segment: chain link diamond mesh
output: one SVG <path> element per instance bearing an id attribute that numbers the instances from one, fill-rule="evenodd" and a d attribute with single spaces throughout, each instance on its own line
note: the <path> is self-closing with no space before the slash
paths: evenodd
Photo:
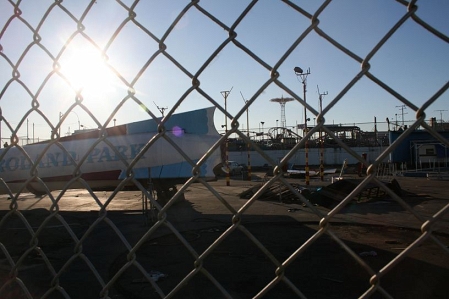
<path id="1" fill-rule="evenodd" d="M 218 253 L 227 242 L 241 242 L 231 238 L 237 234 L 257 250 L 260 259 L 268 262 L 272 278 L 250 297 L 259 298 L 269 295 L 271 290 L 281 285 L 288 289 L 292 297 L 307 298 L 302 286 L 291 272 L 298 259 L 326 236 L 331 246 L 340 248 L 349 256 L 353 266 L 364 270 L 366 288 L 358 297 L 367 298 L 375 294 L 390 298 L 389 289 L 382 284 L 382 278 L 400 268 L 403 261 L 426 240 L 433 240 L 447 260 L 448 247 L 434 231 L 449 209 L 448 204 L 428 217 L 421 215 L 376 176 L 377 170 L 393 151 L 418 127 L 422 127 L 448 148 L 449 141 L 425 122 L 425 110 L 435 102 L 442 101 L 442 96 L 449 88 L 448 81 L 421 105 L 416 105 L 370 71 L 372 62 L 378 52 L 402 26 L 411 22 L 425 29 L 431 37 L 449 44 L 449 37 L 421 19 L 416 1 L 397 1 L 403 8 L 404 14 L 363 58 L 320 28 L 320 19 L 332 1 L 326 1 L 314 12 L 309 12 L 292 1 L 281 1 L 294 13 L 311 21 L 306 29 L 297 33 L 295 41 L 280 54 L 276 61 L 269 62 L 258 54 L 258 49 L 239 40 L 239 24 L 259 5 L 258 1 L 250 1 L 229 27 L 202 5 L 202 1 L 184 1 L 186 5 L 162 34 L 140 22 L 138 16 L 142 14 L 139 1 L 110 1 L 109 5 L 117 6 L 121 11 L 119 26 L 109 30 L 113 32 L 106 37 L 95 31 L 106 28 L 89 28 L 86 21 L 100 1 L 71 2 L 59 0 L 42 2 L 46 13 L 28 19 L 22 16 L 22 10 L 26 9 L 27 1 L 4 1 L 1 7 L 9 16 L 0 26 L 0 59 L 3 67 L 11 73 L 0 92 L 0 104 L 17 100 L 8 92 L 12 85 L 20 85 L 30 105 L 16 126 L 7 114 L 1 114 L 1 122 L 10 133 L 10 144 L 2 153 L 0 161 L 11 148 L 17 148 L 31 164 L 29 177 L 18 192 L 9 192 L 10 207 L 0 221 L 0 229 L 4 232 L 16 229 L 27 233 L 27 238 L 19 240 L 21 250 L 12 250 L 10 240 L 0 239 L 2 266 L 0 292 L 1 298 L 77 298 L 77 294 L 68 292 L 67 284 L 76 284 L 80 289 L 89 288 L 99 290 L 92 298 L 129 298 L 125 295 L 118 295 L 115 289 L 137 272 L 142 281 L 150 285 L 141 289 L 141 298 L 183 297 L 183 288 L 201 277 L 209 282 L 207 286 L 215 291 L 215 298 L 238 298 L 211 268 L 210 258 Z M 365 163 L 362 157 L 325 126 L 325 115 L 342 102 L 348 92 L 362 79 L 369 80 L 416 113 L 416 119 L 397 140 L 388 146 L 367 169 L 367 175 L 354 190 L 326 214 L 309 202 L 300 191 L 283 174 L 283 168 L 315 133 L 323 131 L 335 140 L 338 145 L 361 163 Z M 377 271 L 342 239 L 331 222 L 371 183 L 377 186 L 420 222 L 421 230 L 414 240 Z M 359 65 L 360 70 L 320 113 L 280 79 L 280 68 L 305 39 L 314 34 Z M 273 84 L 302 105 L 316 118 L 317 123 L 295 147 L 279 161 L 275 161 L 251 140 L 239 123 L 249 108 L 256 106 L 264 91 Z M 216 153 L 231 135 L 237 136 L 254 147 L 274 170 L 273 174 L 243 205 L 235 206 L 209 181 L 200 176 L 202 164 Z M 268 240 L 253 232 L 252 226 L 244 221 L 263 193 L 279 184 L 284 185 L 315 217 L 313 234 L 299 243 L 293 239 L 289 255 L 277 256 L 272 252 L 274 240 Z M 76 84 L 61 71 L 61 61 L 70 47 L 79 38 L 102 53 L 108 69 L 126 89 L 121 99 L 103 121 L 85 102 L 83 90 L 77 89 Z M 193 161 L 185 151 L 174 142 L 164 125 L 187 100 L 195 91 L 231 120 L 229 130 L 197 161 Z M 266 76 L 258 89 L 235 114 L 231 113 L 209 93 L 201 88 L 200 81 L 211 75 L 208 69 L 231 46 L 236 47 L 247 60 L 266 70 Z M 84 111 L 100 130 L 99 136 L 80 160 L 72 162 L 75 167 L 63 190 L 56 192 L 49 188 L 39 175 L 38 166 L 51 146 L 57 146 L 70 158 L 70 154 L 60 142 L 62 124 L 77 109 Z M 192 168 L 192 174 L 170 198 L 164 206 L 155 199 L 153 191 L 136 178 L 133 169 L 139 161 L 161 139 L 173 147 Z M 168 220 L 170 211 L 189 188 L 204 188 L 210 192 L 210 199 L 226 211 L 229 220 L 222 223 L 223 228 L 205 249 L 194 246 L 195 236 L 189 235 L 178 222 Z M 191 82 L 161 121 L 139 93 L 146 70 L 156 64 L 161 56 Z M 142 107 L 149 118 L 158 123 L 158 131 L 131 161 L 126 160 L 108 139 L 106 129 L 126 106 Z M 168 44 L 172 38 L 181 38 L 174 33 L 174 29 L 181 24 L 185 15 L 194 12 L 196 17 L 207 19 L 209 26 L 217 26 L 226 33 L 218 45 L 208 45 L 210 53 L 199 66 L 193 66 L 187 61 L 176 56 Z M 103 194 L 95 191 L 82 177 L 82 167 L 98 144 L 106 144 L 115 151 L 126 169 L 126 176 L 112 192 Z M 148 264 L 144 258 L 151 254 L 164 256 L 168 252 L 153 252 L 148 243 L 162 234 L 171 234 L 179 246 L 185 249 L 185 255 L 175 257 L 190 263 L 190 271 L 177 278 L 175 285 L 169 288 L 157 279 L 164 275 L 155 271 L 154 264 Z M 119 198 L 120 194 L 128 184 L 135 185 L 150 202 L 152 217 L 147 226 L 135 229 L 141 233 L 137 238 L 128 230 L 124 230 L 113 211 L 108 211 Z M 39 114 L 51 131 L 51 138 L 35 161 L 28 153 L 19 132 L 32 114 Z M 66 193 L 76 182 L 97 206 L 92 222 L 88 222 L 59 209 Z M 58 99 L 48 100 L 45 90 L 53 87 L 53 79 L 63 80 L 76 97 L 56 122 L 46 115 L 46 108 Z M 26 194 L 26 187 L 30 181 L 39 182 L 51 204 L 38 218 L 31 216 L 30 211 L 21 209 L 21 200 Z M 21 70 L 28 56 L 38 51 L 41 59 L 47 61 L 45 70 L 34 70 L 39 74 L 45 74 L 39 84 L 35 85 L 22 78 L 33 69 Z M 73 28 L 60 43 L 47 41 L 41 34 L 42 29 L 51 26 L 58 26 L 58 17 L 71 19 Z M 124 38 L 130 29 L 139 30 L 139 36 L 149 44 L 144 57 L 136 57 L 142 64 L 132 62 L 134 54 Z M 104 240 L 105 247 L 112 242 L 122 249 L 115 261 L 105 261 L 101 256 L 107 248 L 93 248 L 91 239 L 103 238 L 107 231 L 116 237 Z M 22 50 L 18 53 L 7 52 L 9 33 L 19 24 L 27 29 L 27 35 L 17 37 L 17 42 Z M 117 58 L 108 57 L 113 48 L 122 46 L 132 51 L 123 60 L 132 65 L 126 72 L 115 65 Z M 48 233 L 72 250 L 56 256 L 55 250 L 46 246 Z M 87 284 L 64 278 L 72 271 L 85 273 Z M 37 294 L 33 293 L 33 280 L 46 282 L 45 292 Z M 26 270 L 32 271 L 34 279 L 21 277 Z M 4 190 L 10 190 L 8 184 L 1 178 L 0 183 Z M 221 260 L 226 264 L 236 262 L 230 258 Z M 28 260 L 38 258 L 36 264 L 30 265 Z M 205 291 L 198 289 L 198 297 Z M 159 76 L 164 77 L 164 69 Z"/>

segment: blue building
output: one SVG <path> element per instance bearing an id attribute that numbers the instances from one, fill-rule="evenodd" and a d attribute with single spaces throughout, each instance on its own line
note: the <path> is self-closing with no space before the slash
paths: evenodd
<path id="1" fill-rule="evenodd" d="M 394 163 L 405 163 L 411 167 L 421 168 L 442 167 L 448 167 L 449 163 L 449 148 L 442 140 L 438 139 L 428 131 L 424 130 L 415 130 L 407 136 L 405 138 L 390 155 L 390 161 Z M 402 135 L 404 131 L 401 130 L 397 131 L 389 131 L 389 137 L 390 145 Z M 449 141 L 449 131 L 441 131 L 437 133 L 444 139 Z"/>

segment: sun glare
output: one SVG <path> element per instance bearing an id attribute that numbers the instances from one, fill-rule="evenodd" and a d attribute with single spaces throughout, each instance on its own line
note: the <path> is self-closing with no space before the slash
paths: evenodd
<path id="1" fill-rule="evenodd" d="M 115 87 L 114 83 L 115 79 L 114 75 L 107 66 L 101 55 L 101 53 L 93 49 L 81 49 L 72 53 L 65 63 L 62 64 L 62 72 L 70 82 L 76 91 L 81 91 L 83 98 L 89 101 L 101 102 L 107 99 L 107 95 L 115 91 Z"/>

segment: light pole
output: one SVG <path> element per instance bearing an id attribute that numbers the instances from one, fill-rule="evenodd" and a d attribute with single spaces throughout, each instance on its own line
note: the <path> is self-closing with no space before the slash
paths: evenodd
<path id="1" fill-rule="evenodd" d="M 263 121 L 261 122 L 262 128 L 262 145 L 264 142 L 264 129 L 263 125 L 264 127 L 264 122 Z"/>
<path id="2" fill-rule="evenodd" d="M 276 140 L 278 137 L 278 133 L 279 135 L 278 128 L 279 130 L 278 123 L 279 119 L 276 119 Z"/>
<path id="3" fill-rule="evenodd" d="M 324 144 L 321 126 L 320 128 L 319 134 L 320 144 L 320 177 L 321 181 L 324 181 Z M 321 118 L 322 116 L 322 104 L 323 96 L 327 95 L 328 93 L 327 91 L 323 93 L 320 93 L 318 86 L 317 87 L 319 96 L 320 116 Z M 314 119 L 314 126 L 315 124 L 315 117 Z"/>
<path id="4" fill-rule="evenodd" d="M 248 175 L 247 180 L 250 181 L 251 181 L 251 176 L 252 176 L 251 172 L 250 153 L 250 142 L 248 141 L 247 144 L 247 167 Z M 246 109 L 247 117 L 247 134 L 248 140 L 249 140 L 250 136 L 249 125 L 249 108 Z M 247 100 L 243 97 L 243 95 L 241 91 L 240 93 L 245 104 L 247 104 Z"/>
<path id="5" fill-rule="evenodd" d="M 0 106 L 0 148 L 2 145 L 1 133 L 1 129 L 2 115 L 2 110 Z"/>
<path id="6" fill-rule="evenodd" d="M 79 118 L 78 114 L 74 111 L 72 109 L 71 113 L 72 112 L 76 115 L 78 122 L 78 130 L 81 130 L 81 127 Z"/>
<path id="7" fill-rule="evenodd" d="M 307 120 L 308 122 L 307 116 L 306 97 L 306 93 L 307 77 L 310 73 L 310 68 L 304 73 L 302 69 L 300 67 L 296 67 L 295 66 L 294 71 L 297 77 L 301 78 L 301 83 L 303 84 L 303 88 L 304 110 L 304 137 L 307 133 Z M 305 142 L 305 173 L 306 185 L 310 184 L 309 170 L 308 159 L 308 137 Z"/>
<path id="8" fill-rule="evenodd" d="M 59 130 L 58 134 L 60 138 L 61 136 L 61 126 L 62 124 L 60 122 L 59 126 L 58 132 Z M 63 114 L 62 112 L 59 112 L 59 122 L 61 121 Z"/>
<path id="9" fill-rule="evenodd" d="M 229 186 L 230 186 L 230 176 L 229 159 L 228 138 L 226 135 L 225 148 L 225 162 L 227 174 L 226 175 L 226 185 Z M 229 95 L 232 89 L 231 87 L 231 90 L 227 91 L 221 91 L 222 96 L 224 97 L 225 105 L 225 111 L 227 114 L 227 98 Z M 225 136 L 227 133 L 227 115 L 225 115 Z"/>
<path id="10" fill-rule="evenodd" d="M 68 112 L 73 113 L 76 115 L 78 123 L 78 130 L 81 130 L 81 126 L 79 117 L 77 113 L 74 111 L 72 110 Z M 61 120 L 64 115 L 61 111 L 59 114 L 59 119 Z M 61 133 L 61 125 L 59 128 L 59 136 Z"/>

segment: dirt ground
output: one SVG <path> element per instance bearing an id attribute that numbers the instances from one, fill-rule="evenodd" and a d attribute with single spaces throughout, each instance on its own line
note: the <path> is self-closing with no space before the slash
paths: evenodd
<path id="1" fill-rule="evenodd" d="M 301 294 L 307 298 L 358 298 L 370 289 L 370 280 L 375 273 L 379 274 L 377 287 L 368 298 L 449 298 L 449 218 L 446 214 L 437 223 L 432 234 L 425 239 L 420 229 L 423 222 L 448 205 L 447 181 L 429 180 L 421 178 L 397 178 L 404 194 L 402 198 L 420 218 L 387 197 L 368 203 L 351 203 L 333 218 L 326 233 L 318 234 L 320 218 L 306 206 L 299 203 L 259 200 L 244 213 L 238 226 L 231 226 L 236 220 L 229 209 L 241 209 L 249 200 L 239 198 L 239 194 L 257 183 L 233 179 L 228 187 L 223 180 L 210 183 L 232 208 L 223 205 L 202 185 L 193 185 L 185 194 L 186 200 L 174 205 L 168 210 L 167 219 L 189 245 L 183 244 L 167 225 L 162 225 L 144 241 L 140 243 L 134 260 L 130 257 L 126 243 L 134 246 L 157 220 L 157 215 L 145 218 L 140 209 L 139 193 L 125 192 L 116 198 L 116 207 L 110 209 L 104 221 L 99 221 L 98 207 L 86 191 L 68 191 L 67 207 L 62 201 L 58 216 L 51 218 L 44 199 L 24 198 L 20 204 L 32 206 L 22 209 L 20 214 L 8 214 L 8 199 L 2 196 L 0 236 L 2 247 L 0 258 L 0 298 L 26 298 L 17 280 L 11 281 L 11 266 L 7 257 L 20 264 L 16 275 L 27 287 L 33 298 L 42 298 L 55 283 L 64 288 L 63 292 L 56 290 L 46 294 L 44 298 L 64 298 L 64 292 L 71 298 L 100 298 L 102 286 L 89 267 L 95 267 L 105 284 L 112 279 L 129 261 L 135 261 L 147 271 L 166 296 L 178 285 L 182 286 L 172 298 L 226 298 L 213 281 L 218 282 L 232 298 L 252 298 L 273 281 L 263 298 L 299 298 Z M 121 273 L 108 294 L 110 298 L 161 298 L 135 264 Z M 33 240 L 24 224 L 22 215 L 34 230 L 46 219 L 50 219 L 37 240 Z M 331 210 L 317 205 L 316 209 L 324 215 Z M 388 265 L 398 257 L 397 263 L 390 271 Z M 117 228 L 127 241 L 123 242 L 116 233 Z M 411 249 L 406 249 L 418 239 L 422 241 Z M 107 193 L 98 193 L 100 200 L 107 197 Z M 84 240 L 78 248 L 74 239 Z M 62 270 L 55 281 L 53 272 Z M 294 292 L 290 284 L 295 285 L 300 294 Z M 35 243 L 42 251 L 31 249 Z M 72 236 L 65 226 L 65 223 L 71 228 Z M 316 187 L 321 182 L 314 182 L 311 187 Z M 190 274 L 192 279 L 182 282 Z M 220 243 L 216 241 L 226 235 Z"/>

